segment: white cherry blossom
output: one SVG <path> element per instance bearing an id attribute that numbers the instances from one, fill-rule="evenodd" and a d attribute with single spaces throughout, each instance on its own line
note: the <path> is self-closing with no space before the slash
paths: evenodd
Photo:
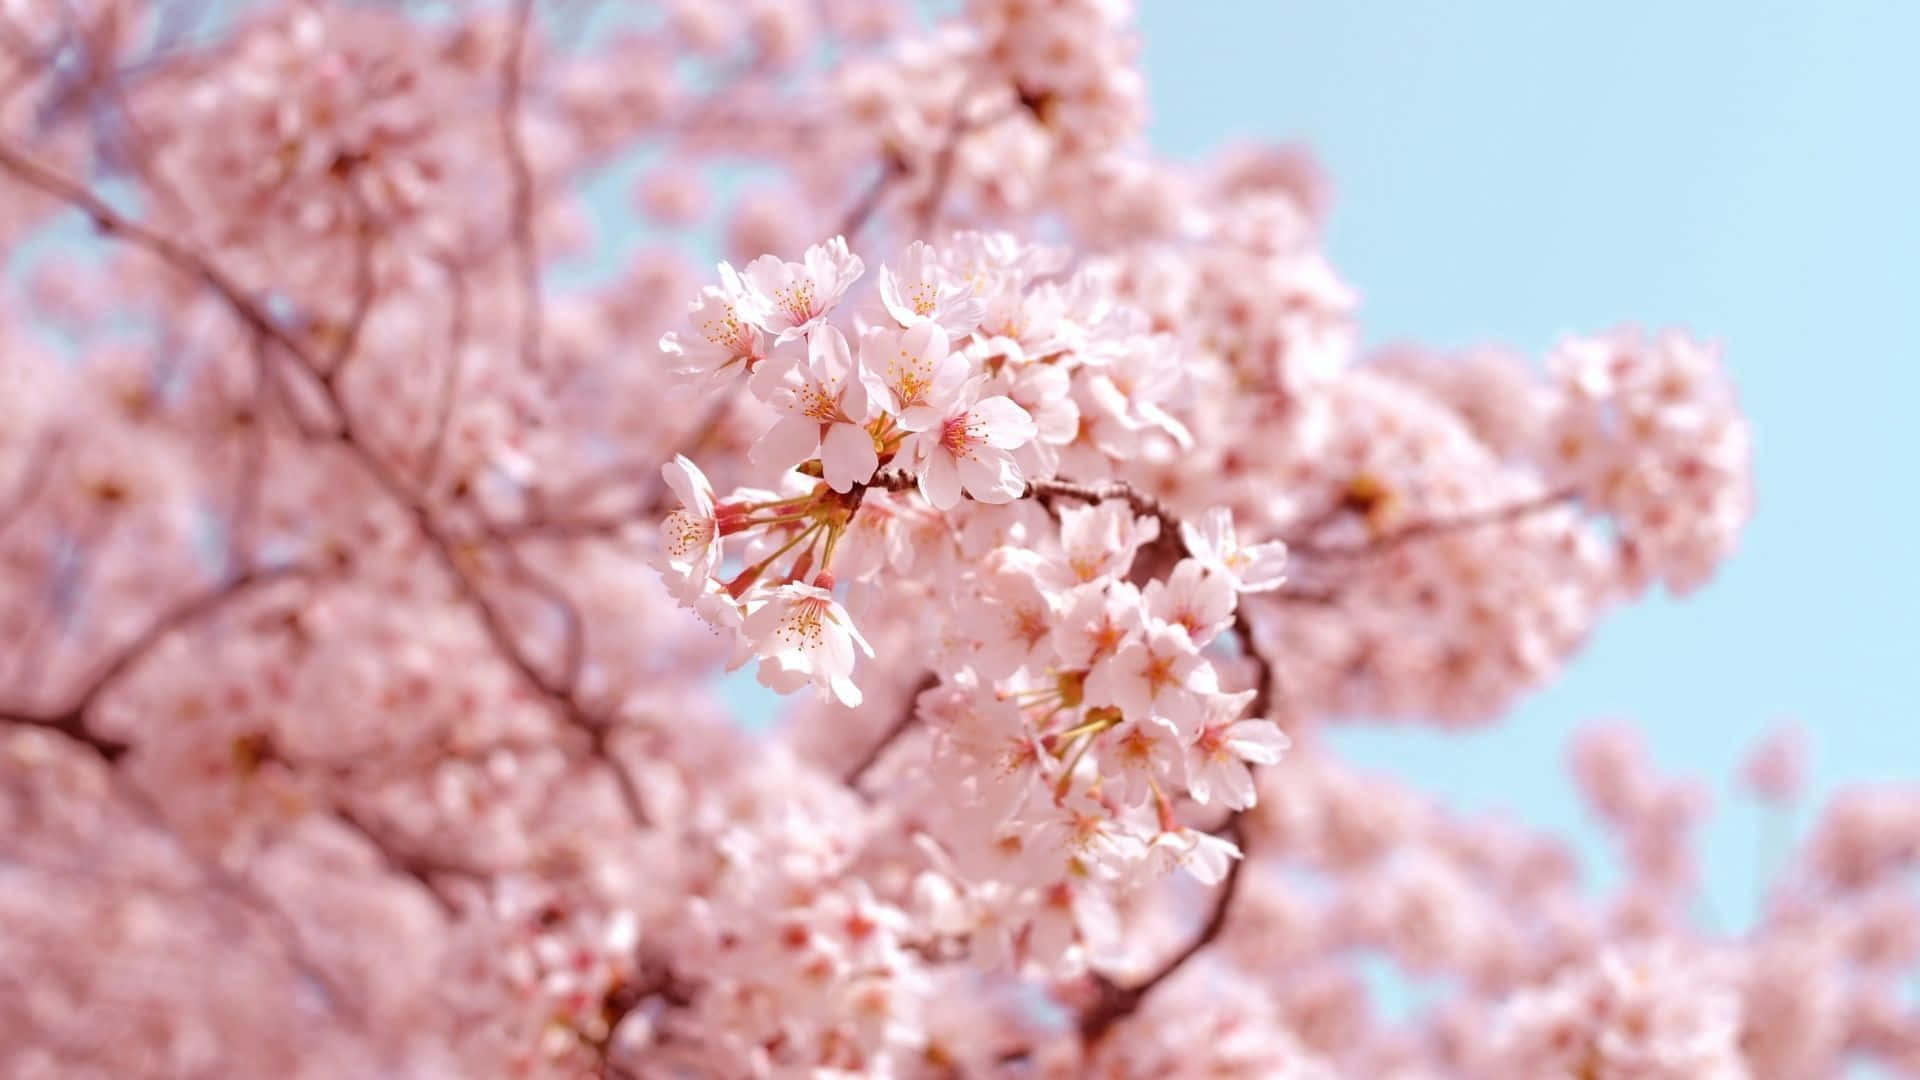
<path id="1" fill-rule="evenodd" d="M 1224 507 L 1213 507 L 1196 520 L 1183 521 L 1180 529 L 1182 540 L 1191 556 L 1209 569 L 1219 573 L 1239 592 L 1264 592 L 1280 588 L 1285 583 L 1284 570 L 1287 553 L 1286 544 L 1277 540 L 1248 545 L 1240 544 L 1230 513 Z"/>
<path id="2" fill-rule="evenodd" d="M 759 670 L 760 681 L 779 692 L 789 692 L 811 682 L 822 694 L 850 707 L 858 706 L 864 697 L 852 678 L 856 647 L 871 658 L 874 651 L 827 588 L 796 582 L 779 586 L 745 616 L 742 629 L 752 646 L 753 653 L 763 658 Z"/>
<path id="3" fill-rule="evenodd" d="M 994 396 L 951 407 L 937 422 L 908 439 L 905 448 L 919 468 L 919 490 L 936 509 L 947 510 L 958 504 L 963 493 L 983 503 L 1005 503 L 1021 496 L 1026 484 L 1011 452 L 1029 442 L 1036 430 L 1030 414 L 1004 396 Z M 963 392 L 960 399 L 965 402 L 970 395 Z"/>
<path id="4" fill-rule="evenodd" d="M 826 243 L 809 246 L 801 262 L 787 262 L 774 255 L 764 255 L 750 262 L 740 274 L 743 308 L 754 323 L 774 336 L 775 346 L 806 336 L 821 323 L 865 268 L 862 260 L 851 252 L 844 237 L 836 237 Z M 730 270 L 723 266 L 723 277 L 729 276 Z"/>
<path id="5" fill-rule="evenodd" d="M 806 359 L 775 375 L 769 367 L 760 375 L 764 398 L 785 414 L 756 443 L 750 456 L 757 465 L 785 470 L 818 454 L 828 485 L 841 493 L 870 478 L 879 461 L 872 437 L 863 426 L 869 416 L 869 400 L 844 336 L 832 325 L 823 325 L 808 335 Z"/>

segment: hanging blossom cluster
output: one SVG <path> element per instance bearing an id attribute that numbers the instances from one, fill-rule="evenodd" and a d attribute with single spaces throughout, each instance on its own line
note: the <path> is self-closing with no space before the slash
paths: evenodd
<path id="1" fill-rule="evenodd" d="M 1132 6 L 1119 0 L 978 0 L 932 13 L 898 0 L 665 0 L 589 9 L 545 0 L 430 6 L 299 0 L 232 7 L 181 0 L 14 0 L 0 20 L 0 728 L 0 1073 L 10 1077 L 1048 1078 L 1379 1076 L 1411 1080 L 1834 1076 L 1859 1063 L 1920 1073 L 1920 1014 L 1903 979 L 1920 959 L 1920 792 L 1899 783 L 1841 791 L 1794 833 L 1810 742 L 1784 729 L 1738 766 L 1754 814 L 1781 825 L 1778 858 L 1749 928 L 1702 914 L 1703 785 L 1662 773 L 1629 728 L 1591 727 L 1569 748 L 1569 775 L 1623 871 L 1596 888 L 1564 841 L 1506 816 L 1465 814 L 1337 753 L 1335 723 L 1489 724 L 1548 682 L 1614 605 L 1701 586 L 1735 550 L 1751 504 L 1749 429 L 1714 346 L 1677 331 L 1575 334 L 1534 359 L 1499 350 L 1363 349 L 1361 298 L 1321 243 L 1331 186 L 1302 148 L 1244 145 L 1189 163 L 1150 154 Z M 729 709 L 748 671 L 781 695 L 774 720 Z"/>
<path id="2" fill-rule="evenodd" d="M 835 589 L 865 589 L 876 604 L 914 584 L 925 590 L 940 682 L 917 705 L 938 740 L 925 769 L 925 806 L 945 808 L 926 822 L 957 888 L 944 922 L 967 928 L 973 950 L 1051 971 L 1112 949 L 1118 935 L 1110 897 L 1177 866 L 1214 885 L 1240 853 L 1232 841 L 1181 823 L 1180 805 L 1247 809 L 1255 799 L 1249 766 L 1277 763 L 1289 740 L 1267 716 L 1247 712 L 1261 690 L 1226 691 L 1206 651 L 1234 625 L 1239 596 L 1283 585 L 1284 543 L 1241 543 L 1224 508 L 1191 523 L 1137 511 L 1123 496 L 1059 480 L 1062 463 L 1084 462 L 1104 473 L 1153 433 L 1179 446 L 1192 438 L 1159 404 L 1178 381 L 1176 356 L 1128 310 L 1111 305 L 1094 273 L 1038 281 L 1059 268 L 1057 256 L 1002 235 L 958 234 L 941 250 L 918 241 L 878 273 L 877 302 L 843 331 L 833 316 L 865 267 L 841 239 L 810 248 L 797 264 L 764 255 L 737 272 L 730 264 L 689 306 L 693 333 L 669 332 L 660 348 L 695 385 L 745 388 L 777 417 L 748 453 L 773 486 L 717 495 L 695 464 L 680 456 L 662 471 L 682 504 L 662 522 L 661 570 L 671 592 L 735 642 L 735 659 L 759 658 L 759 681 L 782 693 L 813 685 L 825 699 L 856 708 L 865 698 L 855 676 L 859 656 L 875 654 Z M 1049 500 L 1049 515 L 1011 515 L 994 508 L 1026 498 Z"/>

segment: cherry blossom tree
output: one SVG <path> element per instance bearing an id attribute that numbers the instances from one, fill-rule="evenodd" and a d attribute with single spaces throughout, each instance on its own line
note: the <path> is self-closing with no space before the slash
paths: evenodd
<path id="1" fill-rule="evenodd" d="M 423 3 L 0 0 L 0 405 L 0 1073 L 24 1077 L 1827 1077 L 1857 1059 L 1920 1072 L 1920 1009 L 1900 981 L 1920 959 L 1920 790 L 1843 791 L 1769 885 L 1758 925 L 1738 935 L 1696 919 L 1699 789 L 1655 770 L 1628 727 L 1594 726 L 1570 748 L 1569 771 L 1628 868 L 1617 889 L 1587 887 L 1564 841 L 1516 822 L 1463 814 L 1341 760 L 1323 734 L 1337 722 L 1484 726 L 1554 675 L 1605 612 L 1658 586 L 1683 595 L 1732 552 L 1749 511 L 1749 432 L 1713 346 L 1680 331 L 1600 330 L 1531 358 L 1358 348 L 1355 294 L 1320 250 L 1328 184 L 1301 150 L 1257 145 L 1174 163 L 1144 147 L 1144 87 L 1126 0 L 965 0 L 936 15 L 895 0 Z M 1803 743 L 1787 732 L 1758 747 L 1741 774 L 1767 804 L 1797 799 Z M 1360 971 L 1374 959 L 1435 991 L 1403 1018 L 1380 1015 Z M 757 679 L 789 704 L 772 732 L 729 715 L 721 679 Z M 609 218 L 608 181 L 632 180 L 630 205 Z M 584 285 L 566 263 L 615 266 Z"/>

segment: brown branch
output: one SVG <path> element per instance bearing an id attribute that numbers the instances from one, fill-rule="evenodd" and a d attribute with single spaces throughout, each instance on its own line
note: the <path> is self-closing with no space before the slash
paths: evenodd
<path id="1" fill-rule="evenodd" d="M 930 185 L 917 214 L 917 231 L 923 239 L 930 235 L 945 202 L 952 178 L 960 141 L 967 135 L 992 126 L 1013 115 L 1018 106 L 981 118 L 969 119 L 964 116 L 965 106 L 974 86 L 970 81 L 957 95 L 946 134 L 934 160 Z"/>
<path id="2" fill-rule="evenodd" d="M 1162 537 L 1179 538 L 1180 519 L 1155 498 L 1120 480 L 1097 484 L 1084 484 L 1058 478 L 1030 480 L 1022 497 L 1035 498 L 1044 502 L 1065 498 L 1092 504 L 1115 500 L 1125 501 L 1136 515 L 1153 517 L 1159 522 Z M 1185 553 L 1184 541 L 1180 549 Z"/>
<path id="3" fill-rule="evenodd" d="M 267 421 L 266 416 L 270 374 L 265 356 L 266 342 L 257 332 L 251 335 L 256 361 L 253 370 L 253 383 L 248 402 L 234 419 L 242 428 L 243 445 L 240 454 L 227 531 L 227 564 L 241 569 L 250 564 L 254 528 L 264 486 L 268 449 Z"/>
<path id="4" fill-rule="evenodd" d="M 393 839 L 385 830 L 337 798 L 331 805 L 332 816 L 361 837 L 380 857 L 382 862 L 391 873 L 411 879 L 427 892 L 444 914 L 451 917 L 458 913 L 459 905 L 456 898 L 441 882 L 442 877 L 484 878 L 483 872 L 473 867 L 436 858 Z"/>
<path id="5" fill-rule="evenodd" d="M 940 679 L 936 673 L 929 671 L 919 678 L 909 693 L 905 705 L 895 719 L 882 734 L 843 775 L 843 781 L 849 788 L 858 789 L 860 782 L 891 746 L 914 725 L 917 718 L 917 701 L 922 694 L 940 685 Z"/>
<path id="6" fill-rule="evenodd" d="M 469 289 L 463 269 L 450 258 L 440 262 L 451 283 L 451 309 L 449 316 L 447 365 L 443 373 L 434 425 L 421 462 L 419 479 L 422 487 L 430 487 L 438 474 L 464 374 L 464 356 L 470 316 Z"/>
<path id="7" fill-rule="evenodd" d="M 246 592 L 271 582 L 295 577 L 302 572 L 292 568 L 245 573 L 163 612 L 126 646 L 102 664 L 68 707 L 42 714 L 0 708 L 0 722 L 51 731 L 92 752 L 108 766 L 116 766 L 134 745 L 96 733 L 88 722 L 93 707 L 107 690 L 169 634 L 207 617 Z M 273 925 L 290 962 L 327 992 L 357 1024 L 361 1019 L 342 989 L 307 952 L 297 928 L 273 900 L 241 876 L 195 853 L 167 823 L 165 815 L 151 798 L 118 769 L 107 771 L 113 789 L 151 825 L 163 832 L 214 888 L 229 894 Z M 451 901 L 424 875 L 430 871 L 447 872 L 445 867 L 398 854 L 379 842 L 358 821 L 342 814 L 342 821 L 368 836 L 392 868 L 420 880 L 451 915 Z"/>
<path id="8" fill-rule="evenodd" d="M 1138 1009 L 1148 994 L 1220 935 L 1225 925 L 1246 857 L 1243 845 L 1242 856 L 1231 863 L 1204 925 L 1188 944 L 1140 982 L 1124 988 L 1098 972 L 1092 978 L 1096 998 L 1079 1019 L 1079 1033 L 1089 1046 L 1096 1044 L 1116 1025 Z M 1125 501 L 1135 514 L 1154 518 L 1160 524 L 1161 542 L 1175 545 L 1181 555 L 1191 556 L 1180 533 L 1180 519 L 1154 497 L 1122 481 L 1088 484 L 1056 478 L 1029 481 L 1023 496 L 1051 505 L 1054 501 L 1068 499 L 1090 504 L 1116 500 Z M 1256 650 L 1252 625 L 1243 600 L 1235 611 L 1234 628 L 1244 653 L 1255 662 L 1258 673 L 1249 714 L 1263 717 L 1270 711 L 1278 680 L 1272 664 Z M 912 488 L 916 479 L 901 469 L 878 473 L 867 486 L 896 491 Z M 851 785 L 912 718 L 911 709 L 847 779 Z M 1241 845 L 1240 812 L 1236 812 L 1212 832 Z"/>
<path id="9" fill-rule="evenodd" d="M 35 728 L 50 731 L 84 747 L 108 764 L 115 764 L 132 749 L 131 743 L 101 735 L 91 730 L 84 714 L 65 710 L 47 713 L 40 713 L 10 708 L 0 708 L 0 723 L 21 727 Z"/>
<path id="10" fill-rule="evenodd" d="M 534 177 L 519 126 L 519 113 L 524 95 L 524 56 L 534 0 L 516 0 L 503 65 L 504 88 L 497 117 L 510 182 L 508 218 L 512 234 L 516 273 L 521 295 L 519 354 L 523 367 L 531 372 L 539 369 L 544 316 L 535 232 Z"/>
<path id="11" fill-rule="evenodd" d="M 565 722 L 585 736 L 591 752 L 607 765 L 629 814 L 638 825 L 648 824 L 649 817 L 635 782 L 610 751 L 611 720 L 590 710 L 576 695 L 572 686 L 546 673 L 528 656 L 498 610 L 489 602 L 477 580 L 463 563 L 456 540 L 440 527 L 427 505 L 412 495 L 400 481 L 354 434 L 350 415 L 344 414 L 349 422 L 340 443 L 383 492 L 410 515 L 430 552 L 452 580 L 458 598 L 475 613 L 490 644 L 535 694 L 548 703 Z"/>
<path id="12" fill-rule="evenodd" d="M 1273 666 L 1257 651 L 1252 623 L 1248 615 L 1244 596 L 1235 608 L 1233 623 L 1234 632 L 1245 655 L 1255 660 L 1257 671 L 1254 696 L 1249 703 L 1247 709 L 1248 714 L 1255 717 L 1267 716 L 1271 706 L 1276 679 Z"/>
<path id="13" fill-rule="evenodd" d="M 649 822 L 634 779 L 610 752 L 611 721 L 590 711 L 565 687 L 552 680 L 532 662 L 460 560 L 454 539 L 439 526 L 428 506 L 413 494 L 358 435 L 351 415 L 335 386 L 323 378 L 324 369 L 315 354 L 278 324 L 243 288 L 203 257 L 173 239 L 121 216 L 90 190 L 41 165 L 0 140 L 0 166 L 29 185 L 68 202 L 91 215 L 101 230 L 152 252 L 191 277 L 201 280 L 222 297 L 244 324 L 283 349 L 314 384 L 315 391 L 327 404 L 338 422 L 332 438 L 388 498 L 412 518 L 429 551 L 453 579 L 459 599 L 475 613 L 492 647 L 539 697 L 550 704 L 567 724 L 586 736 L 591 752 L 608 766 L 621 797 L 637 825 Z"/>
<path id="14" fill-rule="evenodd" d="M 374 232 L 365 200 L 354 192 L 350 200 L 357 210 L 355 256 L 355 295 L 346 325 L 342 329 L 321 376 L 329 384 L 338 383 L 357 350 L 358 343 L 377 296 L 374 262 Z M 353 192 L 351 176 L 344 178 L 350 192 Z"/>
<path id="15" fill-rule="evenodd" d="M 1128 987 L 1121 987 L 1102 974 L 1094 974 L 1096 997 L 1092 1006 L 1080 1017 L 1079 1028 L 1083 1041 L 1090 1046 L 1097 1044 L 1118 1023 L 1138 1009 L 1148 994 L 1219 936 L 1225 925 L 1246 857 L 1239 824 L 1240 812 L 1233 813 L 1214 833 L 1243 847 L 1240 857 L 1231 862 L 1205 923 L 1193 939 L 1146 978 Z M 1043 500 L 1072 499 L 1091 504 L 1113 500 L 1124 500 L 1136 515 L 1152 517 L 1160 524 L 1160 542 L 1176 545 L 1179 555 L 1192 556 L 1180 531 L 1181 520 L 1155 498 L 1123 482 L 1083 484 L 1057 479 L 1029 481 L 1026 496 Z M 1234 628 L 1242 651 L 1255 662 L 1257 673 L 1254 697 L 1249 704 L 1249 715 L 1266 716 L 1271 707 L 1277 680 L 1272 663 L 1256 649 L 1253 629 L 1243 598 L 1235 609 Z"/>
<path id="16" fill-rule="evenodd" d="M 578 609 L 562 588 L 548 576 L 534 568 L 511 546 L 501 545 L 498 550 L 508 567 L 509 572 L 559 612 L 563 625 L 559 672 L 555 682 L 570 696 L 576 693 L 585 663 L 585 643 L 583 619 Z"/>
<path id="17" fill-rule="evenodd" d="M 906 164 L 898 155 L 889 154 L 880 170 L 842 220 L 837 232 L 852 246 L 855 242 L 860 232 L 878 209 L 889 189 L 908 173 Z"/>
<path id="18" fill-rule="evenodd" d="M 158 613 L 131 640 L 103 661 L 84 679 L 67 704 L 44 712 L 18 706 L 0 708 L 0 722 L 53 731 L 86 747 L 111 765 L 133 748 L 127 742 L 99 734 L 90 728 L 90 714 L 102 696 L 122 677 L 171 634 L 208 617 L 246 593 L 269 584 L 307 575 L 306 568 L 290 566 L 242 572 L 217 586 L 194 595 Z"/>
<path id="19" fill-rule="evenodd" d="M 1428 518 L 1394 529 L 1363 543 L 1344 545 L 1318 545 L 1307 539 L 1289 543 L 1289 552 L 1311 558 L 1356 558 L 1384 554 L 1414 541 L 1494 525 L 1510 523 L 1575 502 L 1578 493 L 1570 489 L 1556 489 L 1511 503 L 1449 517 Z"/>
<path id="20" fill-rule="evenodd" d="M 301 361 L 302 366 L 315 372 L 322 368 L 307 348 L 284 328 L 245 289 L 208 260 L 172 238 L 121 215 L 91 190 L 32 159 L 5 141 L 0 141 L 0 166 L 19 181 L 67 203 L 87 214 L 97 229 L 107 235 L 122 238 L 155 255 L 188 276 L 202 282 L 222 297 L 246 326 L 268 338 Z"/>
<path id="21" fill-rule="evenodd" d="M 489 524 L 487 532 L 495 540 L 616 538 L 630 525 L 655 519 L 670 509 L 672 493 L 658 469 L 657 459 L 643 464 L 626 460 L 581 479 L 554 494 L 548 507 L 537 509 L 519 520 Z M 733 411 L 733 398 L 722 396 L 714 401 L 675 452 L 694 458 L 721 428 Z M 644 492 L 629 509 L 615 512 L 569 516 L 548 511 L 563 511 L 598 499 L 618 483 L 633 479 Z"/>
<path id="22" fill-rule="evenodd" d="M 299 926 L 269 893 L 234 869 L 193 849 L 167 822 L 164 814 L 151 798 L 118 769 L 107 771 L 114 788 L 150 825 L 163 834 L 217 892 L 226 894 L 244 909 L 250 910 L 273 928 L 274 942 L 285 952 L 288 963 L 322 990 L 326 1003 L 356 1026 L 364 1028 L 367 1019 L 361 1004 L 310 954 Z"/>
<path id="23" fill-rule="evenodd" d="M 1145 978 L 1129 987 L 1120 987 L 1104 976 L 1095 975 L 1098 998 L 1079 1020 L 1079 1032 L 1087 1045 L 1095 1045 L 1107 1035 L 1115 1025 L 1137 1010 L 1151 991 L 1174 974 L 1196 954 L 1216 940 L 1224 929 L 1246 858 L 1244 850 L 1241 857 L 1232 861 L 1216 894 L 1207 920 L 1193 938 L 1178 952 L 1166 960 Z M 1237 811 L 1220 832 L 1228 839 L 1241 843 Z"/>

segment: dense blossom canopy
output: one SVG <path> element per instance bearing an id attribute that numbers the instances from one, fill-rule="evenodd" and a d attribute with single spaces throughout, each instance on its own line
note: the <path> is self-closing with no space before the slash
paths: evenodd
<path id="1" fill-rule="evenodd" d="M 1696 918 L 1699 790 L 1652 767 L 1628 728 L 1596 725 L 1571 748 L 1570 772 L 1628 868 L 1617 888 L 1588 889 L 1563 842 L 1511 821 L 1464 815 L 1341 761 L 1321 734 L 1333 722 L 1485 725 L 1552 676 L 1614 604 L 1699 586 L 1732 551 L 1749 512 L 1749 433 L 1714 347 L 1684 333 L 1603 328 L 1532 360 L 1500 352 L 1360 351 L 1356 294 L 1320 249 L 1328 184 L 1298 149 L 1241 146 L 1200 164 L 1161 161 L 1144 148 L 1145 92 L 1127 0 L 967 0 L 936 19 L 898 0 L 426 3 L 0 0 L 0 514 L 0 1073 L 13 1077 L 973 1077 L 1816 1078 L 1859 1058 L 1920 1071 L 1920 1011 L 1900 982 L 1920 958 L 1920 791 L 1845 791 L 1770 887 L 1758 926 L 1737 938 Z M 1763 802 L 1795 799 L 1802 748 L 1787 732 L 1756 749 L 1742 776 Z M 788 697 L 775 730 L 739 724 L 717 691 L 728 669 Z M 1379 959 L 1424 990 L 1412 1009 L 1383 1009 L 1363 970 Z M 610 215 L 608 180 L 631 177 L 631 204 Z"/>

